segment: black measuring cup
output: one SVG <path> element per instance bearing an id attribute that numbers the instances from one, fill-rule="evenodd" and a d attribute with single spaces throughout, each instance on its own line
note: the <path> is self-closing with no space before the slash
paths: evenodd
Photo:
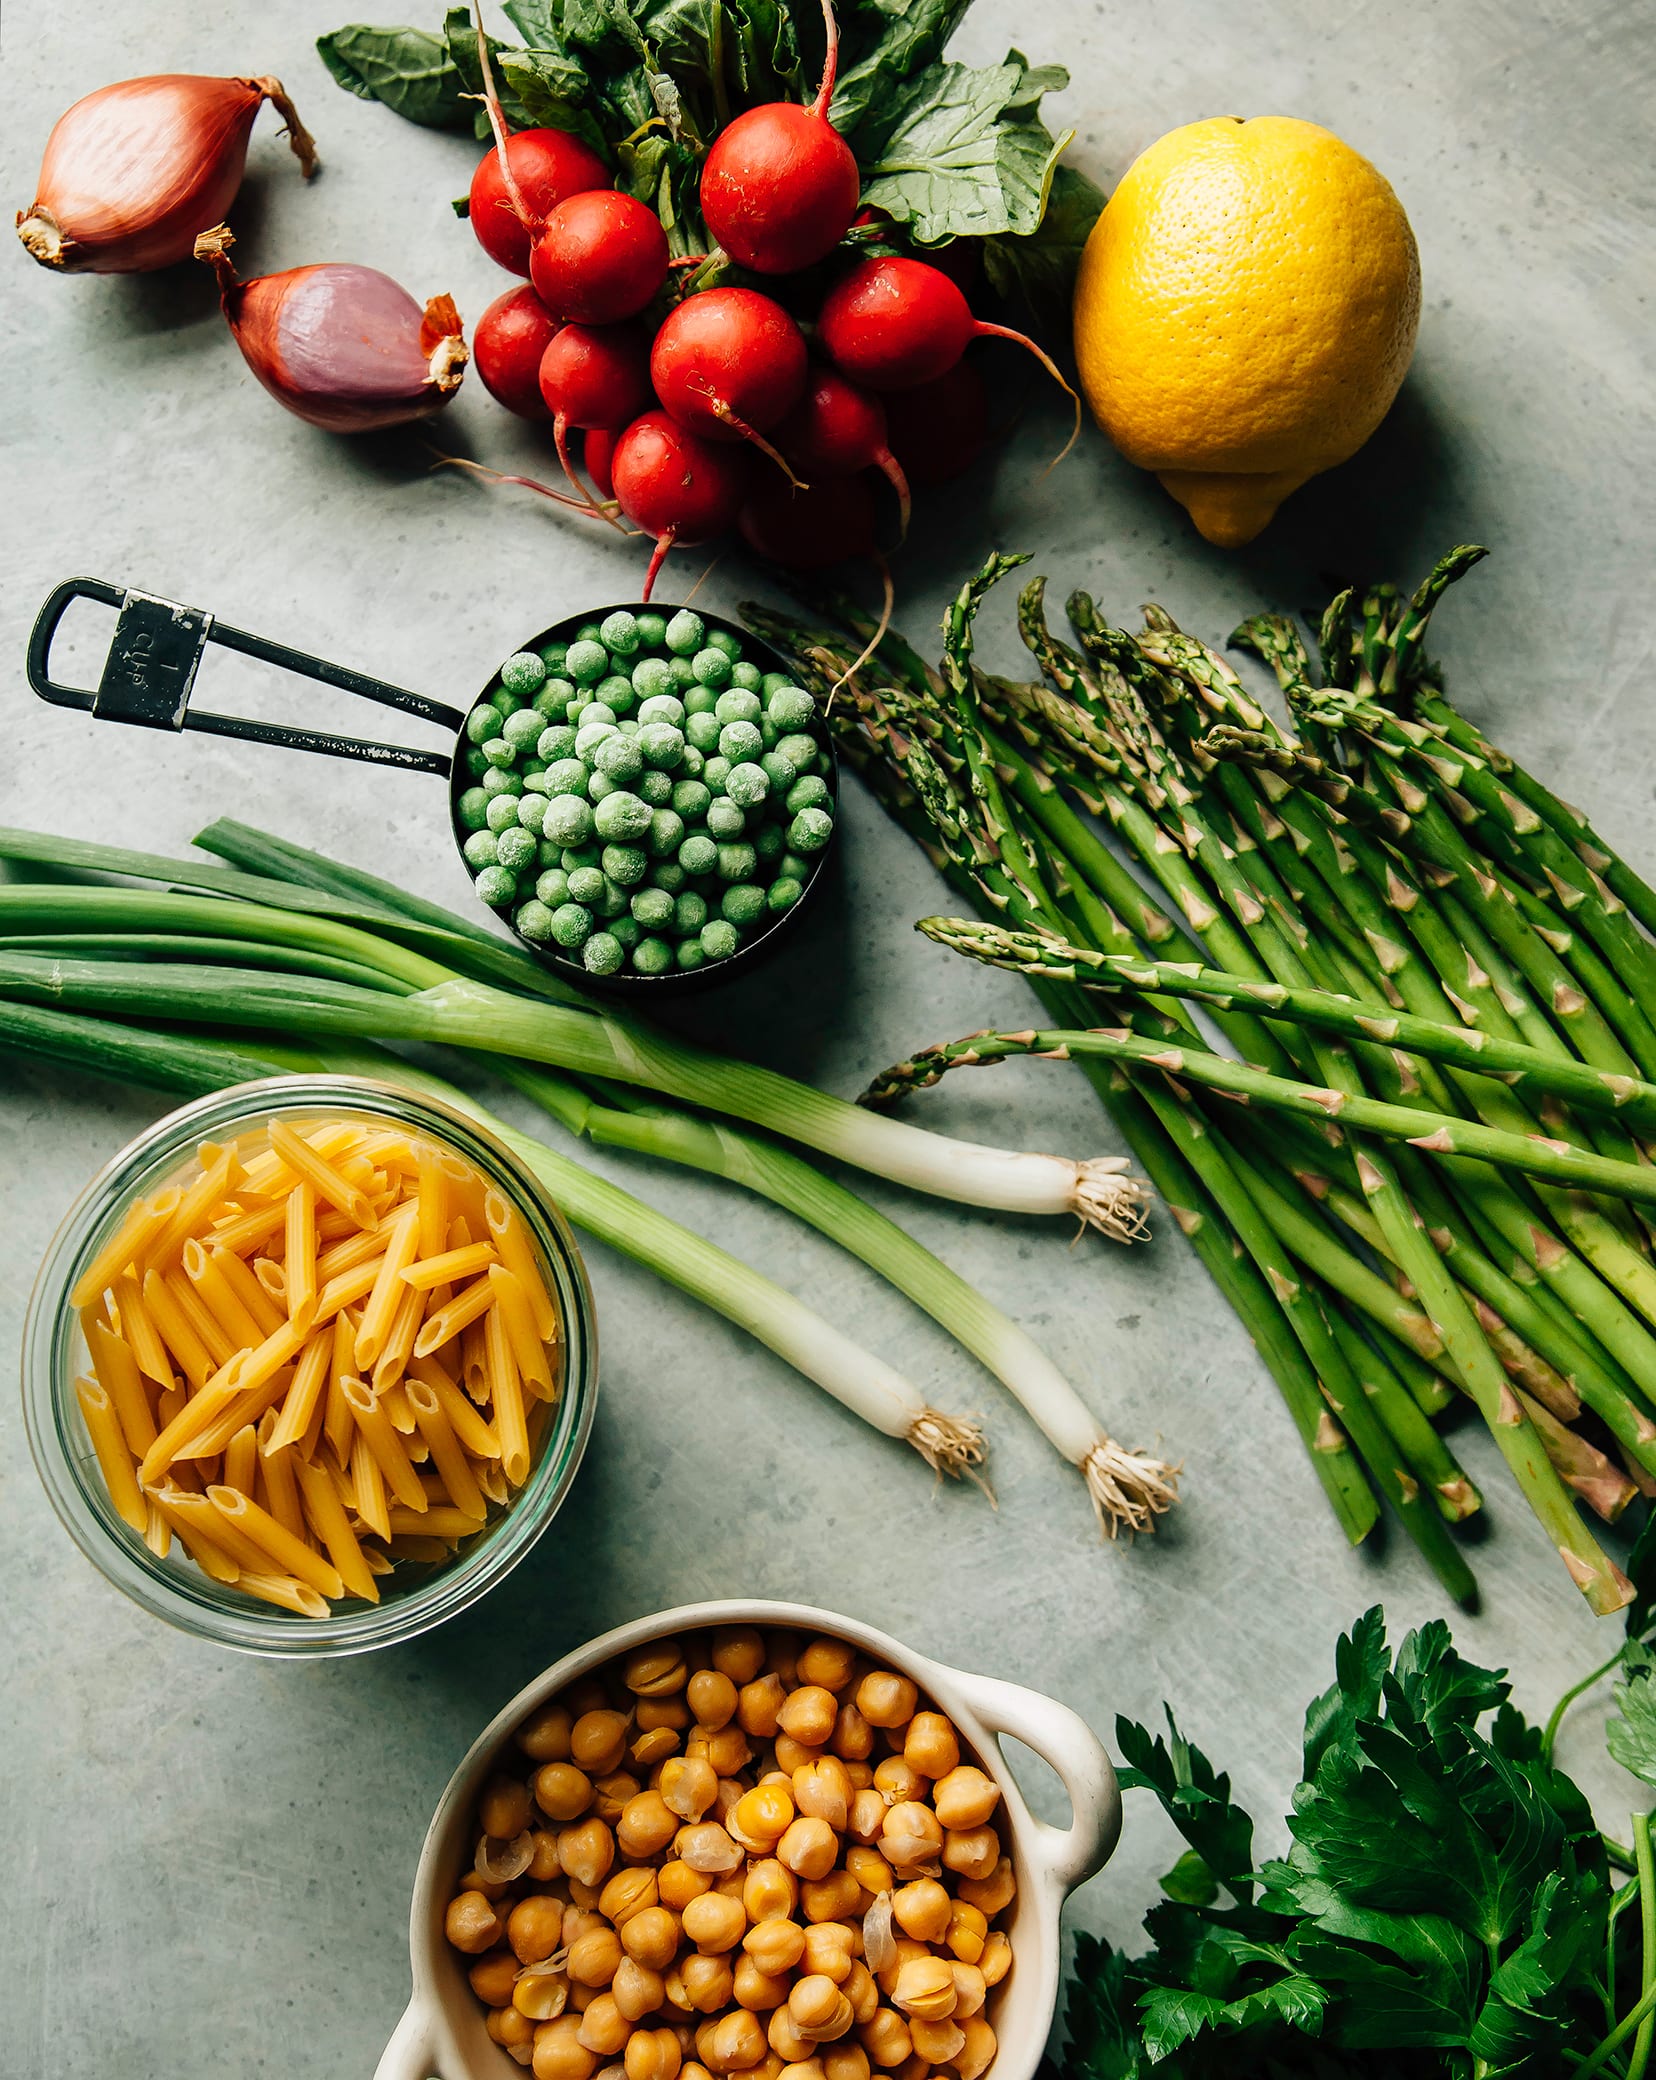
<path id="1" fill-rule="evenodd" d="M 174 731 L 190 730 L 447 778 L 451 832 L 460 858 L 468 833 L 459 820 L 459 798 L 474 783 L 467 769 L 465 725 L 470 712 L 230 626 L 204 611 L 102 580 L 74 577 L 57 586 L 40 608 L 26 651 L 28 684 L 41 699 L 103 719 Z M 447 750 L 426 750 L 195 709 L 191 700 L 204 654 L 213 644 L 435 724 L 452 739 Z M 692 993 L 750 969 L 774 951 L 817 896 L 839 834 L 837 761 L 827 729 L 817 716 L 810 731 L 826 755 L 826 781 L 834 812 L 833 833 L 811 867 L 798 901 L 743 940 L 735 954 L 700 968 L 647 975 L 629 969 L 599 978 L 560 950 L 523 938 L 500 910 L 489 910 L 523 946 L 554 971 L 604 992 Z M 113 634 L 96 689 L 66 687 L 50 677 L 51 646 L 66 610 L 81 598 L 118 610 Z M 705 627 L 730 633 L 760 670 L 792 676 L 788 661 L 768 643 L 730 621 L 697 609 Z M 573 640 L 579 630 L 622 608 L 606 606 L 569 615 L 522 643 L 513 654 Z M 498 669 L 471 705 L 481 705 L 500 684 Z M 641 603 L 623 603 L 628 612 L 663 611 Z"/>

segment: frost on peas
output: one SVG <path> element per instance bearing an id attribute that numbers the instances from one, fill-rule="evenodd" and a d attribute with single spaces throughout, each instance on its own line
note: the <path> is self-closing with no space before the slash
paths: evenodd
<path id="1" fill-rule="evenodd" d="M 765 909 L 765 895 L 763 889 L 752 883 L 741 883 L 725 888 L 720 899 L 720 913 L 725 920 L 739 928 L 751 926 L 761 918 Z"/>
<path id="2" fill-rule="evenodd" d="M 783 794 L 798 776 L 794 764 L 779 751 L 773 749 L 765 751 L 759 762 L 771 789 L 779 794 Z"/>
<path id="3" fill-rule="evenodd" d="M 789 909 L 800 900 L 804 888 L 800 880 L 786 875 L 779 875 L 771 883 L 766 894 L 767 906 L 772 913 L 780 913 Z"/>
<path id="4" fill-rule="evenodd" d="M 576 901 L 567 901 L 553 910 L 551 936 L 559 946 L 571 950 L 579 948 L 591 932 L 593 920 L 589 911 Z"/>
<path id="5" fill-rule="evenodd" d="M 592 750 L 591 761 L 594 768 L 620 783 L 630 783 L 643 770 L 644 758 L 635 739 L 617 732 L 602 739 Z"/>
<path id="6" fill-rule="evenodd" d="M 579 687 L 593 687 L 608 674 L 610 661 L 607 651 L 599 641 L 580 639 L 570 646 L 565 662 L 565 675 Z"/>
<path id="7" fill-rule="evenodd" d="M 609 842 L 626 842 L 641 837 L 650 829 L 653 812 L 639 797 L 625 790 L 618 790 L 601 800 L 594 811 L 594 826 L 600 838 Z"/>
<path id="8" fill-rule="evenodd" d="M 683 971 L 693 971 L 705 964 L 707 958 L 698 938 L 680 939 L 675 951 L 675 958 L 678 968 Z"/>
<path id="9" fill-rule="evenodd" d="M 544 717 L 554 720 L 563 719 L 569 702 L 576 695 L 573 682 L 561 677 L 548 678 L 531 705 Z"/>
<path id="10" fill-rule="evenodd" d="M 698 935 L 701 950 L 709 960 L 727 959 L 736 952 L 739 942 L 738 930 L 726 918 L 711 918 Z"/>
<path id="11" fill-rule="evenodd" d="M 555 909 L 569 898 L 569 875 L 560 867 L 551 867 L 540 873 L 535 885 L 535 898 L 550 909 Z"/>
<path id="12" fill-rule="evenodd" d="M 484 773 L 479 784 L 482 791 L 488 797 L 506 794 L 517 794 L 521 789 L 521 777 L 508 768 L 490 766 Z"/>
<path id="13" fill-rule="evenodd" d="M 740 639 L 729 631 L 721 629 L 710 632 L 706 639 L 708 646 L 722 650 L 733 664 L 740 659 L 742 652 Z"/>
<path id="14" fill-rule="evenodd" d="M 641 927 L 629 914 L 623 913 L 610 918 L 607 925 L 608 932 L 622 947 L 624 951 L 631 951 L 643 936 Z"/>
<path id="15" fill-rule="evenodd" d="M 487 799 L 484 822 L 486 829 L 497 835 L 504 830 L 509 828 L 519 820 L 519 797 L 509 794 L 500 794 Z"/>
<path id="16" fill-rule="evenodd" d="M 467 714 L 464 733 L 472 744 L 480 746 L 500 733 L 503 719 L 500 710 L 490 702 L 482 701 Z"/>
<path id="17" fill-rule="evenodd" d="M 786 683 L 769 692 L 766 702 L 766 714 L 784 731 L 806 731 L 815 719 L 816 704 L 810 693 L 794 684 Z"/>
<path id="18" fill-rule="evenodd" d="M 636 972 L 646 975 L 661 975 L 672 965 L 673 955 L 671 946 L 658 936 L 642 937 L 630 956 L 631 964 Z"/>
<path id="19" fill-rule="evenodd" d="M 807 807 L 797 813 L 788 827 L 787 837 L 790 849 L 796 852 L 810 854 L 819 851 L 827 844 L 833 829 L 832 819 L 821 808 Z"/>
<path id="20" fill-rule="evenodd" d="M 655 656 L 645 656 L 633 665 L 630 676 L 633 691 L 641 703 L 654 698 L 672 698 L 672 675 L 665 659 Z"/>
<path id="21" fill-rule="evenodd" d="M 650 825 L 644 841 L 648 853 L 654 858 L 664 859 L 677 854 L 685 836 L 685 821 L 675 810 L 668 808 L 656 808 L 651 811 Z"/>
<path id="22" fill-rule="evenodd" d="M 674 917 L 675 904 L 673 896 L 658 887 L 646 887 L 634 889 L 629 901 L 630 916 L 645 930 L 657 930 L 668 926 Z"/>
<path id="23" fill-rule="evenodd" d="M 716 870 L 719 880 L 732 884 L 752 880 L 757 872 L 757 856 L 753 846 L 748 842 L 718 844 L 716 851 Z"/>
<path id="24" fill-rule="evenodd" d="M 624 784 L 615 780 L 604 772 L 595 770 L 588 773 L 586 792 L 589 802 L 595 805 L 609 794 L 618 790 Z"/>
<path id="25" fill-rule="evenodd" d="M 585 846 L 591 836 L 594 825 L 594 811 L 582 797 L 570 793 L 550 797 L 543 828 L 545 835 L 565 847 Z"/>
<path id="26" fill-rule="evenodd" d="M 539 654 L 549 674 L 554 676 L 563 674 L 566 669 L 566 663 L 569 645 L 559 640 L 543 646 Z"/>
<path id="27" fill-rule="evenodd" d="M 705 759 L 703 752 L 686 742 L 681 771 L 687 778 L 699 778 L 704 775 Z"/>
<path id="28" fill-rule="evenodd" d="M 482 747 L 485 756 L 491 767 L 503 768 L 513 764 L 517 748 L 503 735 L 486 740 Z"/>
<path id="29" fill-rule="evenodd" d="M 683 889 L 687 878 L 684 868 L 674 858 L 653 862 L 648 876 L 651 885 L 676 895 Z"/>
<path id="30" fill-rule="evenodd" d="M 530 866 L 538 856 L 538 839 L 530 829 L 515 827 L 501 832 L 497 839 L 497 857 L 499 864 L 515 874 Z"/>
<path id="31" fill-rule="evenodd" d="M 732 661 L 723 649 L 709 645 L 696 653 L 692 661 L 697 681 L 705 687 L 721 690 L 729 684 Z"/>
<path id="32" fill-rule="evenodd" d="M 718 753 L 705 760 L 702 776 L 706 784 L 715 796 L 723 792 L 731 766 L 730 760 Z"/>
<path id="33" fill-rule="evenodd" d="M 671 771 L 681 763 L 685 744 L 684 733 L 669 722 L 650 722 L 641 726 L 635 742 L 644 762 L 661 771 Z"/>
<path id="34" fill-rule="evenodd" d="M 548 798 L 539 794 L 527 794 L 517 801 L 517 818 L 520 826 L 538 838 L 543 827 Z"/>
<path id="35" fill-rule="evenodd" d="M 705 638 L 704 624 L 699 616 L 682 608 L 667 621 L 663 638 L 666 648 L 676 656 L 690 657 L 701 649 Z"/>
<path id="36" fill-rule="evenodd" d="M 653 810 L 670 806 L 673 792 L 673 781 L 668 773 L 647 769 L 634 784 L 636 792 Z"/>
<path id="37" fill-rule="evenodd" d="M 617 609 L 604 618 L 599 629 L 599 639 L 610 652 L 626 655 L 634 654 L 642 646 L 637 620 L 629 610 Z"/>
<path id="38" fill-rule="evenodd" d="M 613 974 L 621 967 L 624 957 L 624 950 L 619 940 L 610 931 L 597 931 L 586 939 L 582 947 L 582 960 L 588 972 L 600 976 Z"/>
<path id="39" fill-rule="evenodd" d="M 746 818 L 742 809 L 734 800 L 726 796 L 718 796 L 711 802 L 706 817 L 706 826 L 709 833 L 716 841 L 727 842 L 742 838 L 746 828 Z"/>
<path id="40" fill-rule="evenodd" d="M 474 786 L 463 792 L 457 805 L 457 816 L 462 828 L 470 832 L 474 832 L 485 827 L 486 815 L 491 799 L 481 787 Z"/>
<path id="41" fill-rule="evenodd" d="M 738 659 L 733 666 L 732 679 L 732 686 L 745 691 L 760 692 L 763 684 L 762 676 L 757 667 L 746 661 Z"/>
<path id="42" fill-rule="evenodd" d="M 544 774 L 542 791 L 551 796 L 584 796 L 589 773 L 584 763 L 579 757 L 569 756 L 557 759 L 548 766 Z"/>
<path id="43" fill-rule="evenodd" d="M 475 878 L 474 887 L 480 899 L 492 907 L 502 907 L 515 900 L 517 889 L 516 875 L 500 864 L 483 867 Z"/>
<path id="44" fill-rule="evenodd" d="M 761 763 L 746 761 L 733 764 L 725 782 L 726 793 L 730 800 L 746 810 L 757 809 L 763 805 L 769 792 L 770 783 Z"/>
<path id="45" fill-rule="evenodd" d="M 798 775 L 802 776 L 816 770 L 818 746 L 814 737 L 804 733 L 788 733 L 780 737 L 773 749 L 793 764 Z"/>
<path id="46" fill-rule="evenodd" d="M 537 897 L 523 904 L 514 915 L 513 926 L 522 937 L 535 942 L 549 941 L 552 935 L 553 911 Z"/>
<path id="47" fill-rule="evenodd" d="M 721 724 L 740 720 L 756 721 L 761 711 L 761 705 L 757 696 L 750 691 L 733 688 L 719 695 L 714 711 Z"/>
<path id="48" fill-rule="evenodd" d="M 584 714 L 574 742 L 574 756 L 590 763 L 599 745 L 610 737 L 620 735 L 612 719 L 589 721 Z"/>
<path id="49" fill-rule="evenodd" d="M 702 780 L 684 778 L 673 786 L 671 806 L 682 818 L 693 819 L 704 816 L 712 799 L 711 792 Z"/>
<path id="50" fill-rule="evenodd" d="M 558 722 L 545 727 L 536 741 L 535 752 L 537 757 L 549 763 L 573 756 L 578 731 L 568 723 Z"/>
<path id="51" fill-rule="evenodd" d="M 495 864 L 497 860 L 497 837 L 491 830 L 483 829 L 472 833 L 467 839 L 462 849 L 465 862 L 474 869 L 479 870 Z"/>
<path id="52" fill-rule="evenodd" d="M 648 858 L 644 851 L 634 846 L 610 843 L 603 848 L 600 864 L 603 872 L 610 881 L 624 888 L 631 888 L 643 880 L 648 866 Z"/>
<path id="53" fill-rule="evenodd" d="M 508 658 L 501 666 L 499 675 L 502 686 L 520 700 L 529 701 L 539 691 L 547 676 L 548 666 L 539 654 L 529 651 L 521 651 Z"/>
<path id="54" fill-rule="evenodd" d="M 605 678 L 596 689 L 597 699 L 608 707 L 618 716 L 630 711 L 635 704 L 636 694 L 629 677 L 622 674 L 614 674 Z"/>
<path id="55" fill-rule="evenodd" d="M 646 650 L 660 649 L 664 642 L 667 623 L 666 617 L 656 610 L 650 609 L 636 616 L 640 647 Z"/>
<path id="56" fill-rule="evenodd" d="M 678 863 L 690 875 L 705 875 L 713 872 L 718 863 L 719 849 L 713 840 L 703 832 L 696 832 L 686 837 L 679 846 L 677 854 Z"/>
<path id="57" fill-rule="evenodd" d="M 828 789 L 824 780 L 816 774 L 807 774 L 798 779 L 787 793 L 785 806 L 790 815 L 798 815 L 803 809 L 822 807 L 828 800 Z"/>
<path id="58" fill-rule="evenodd" d="M 737 720 L 724 724 L 719 733 L 718 746 L 720 755 L 734 764 L 746 761 L 757 761 L 764 749 L 760 732 L 751 721 Z"/>
<path id="59" fill-rule="evenodd" d="M 705 898 L 695 890 L 684 890 L 675 897 L 673 905 L 673 928 L 680 936 L 697 934 L 708 919 L 709 909 Z"/>
<path id="60" fill-rule="evenodd" d="M 687 716 L 684 733 L 687 744 L 704 756 L 712 753 L 719 743 L 720 727 L 715 716 L 709 711 L 692 711 Z"/>
<path id="61" fill-rule="evenodd" d="M 575 869 L 569 874 L 569 899 L 591 908 L 603 897 L 606 878 L 601 868 L 597 865 Z"/>
<path id="62" fill-rule="evenodd" d="M 638 711 L 638 718 L 641 725 L 660 722 L 669 724 L 682 731 L 686 711 L 684 703 L 670 690 L 670 682 L 660 693 L 653 693 L 642 699 Z"/>

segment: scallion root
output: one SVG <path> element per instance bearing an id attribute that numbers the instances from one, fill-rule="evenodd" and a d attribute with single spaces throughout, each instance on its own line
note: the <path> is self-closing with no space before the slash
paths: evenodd
<path id="1" fill-rule="evenodd" d="M 927 1406 L 916 1415 L 905 1436 L 939 1477 L 967 1478 L 994 1503 L 993 1491 L 976 1469 L 984 1463 L 987 1449 L 981 1422 L 976 1416 L 958 1416 Z"/>
<path id="2" fill-rule="evenodd" d="M 1127 1157 L 1086 1158 L 1078 1163 L 1074 1208 L 1084 1228 L 1090 1227 L 1125 1245 L 1148 1237 L 1151 1189 L 1142 1179 L 1129 1174 Z"/>
<path id="3" fill-rule="evenodd" d="M 1106 1436 L 1093 1446 L 1080 1466 L 1102 1533 L 1114 1541 L 1123 1530 L 1130 1536 L 1140 1532 L 1154 1534 L 1156 1517 L 1169 1511 L 1178 1501 L 1178 1479 L 1183 1465 L 1170 1465 L 1146 1454 L 1128 1451 Z"/>

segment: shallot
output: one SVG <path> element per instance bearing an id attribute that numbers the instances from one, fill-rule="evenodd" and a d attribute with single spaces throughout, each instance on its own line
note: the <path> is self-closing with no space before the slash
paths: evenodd
<path id="1" fill-rule="evenodd" d="M 468 357 L 459 316 L 451 297 L 435 296 L 422 309 L 408 293 L 379 270 L 352 264 L 317 264 L 240 282 L 229 257 L 233 234 L 222 223 L 196 240 L 195 256 L 215 268 L 226 318 L 246 363 L 264 387 L 293 413 L 325 431 L 350 433 L 382 429 L 429 415 L 444 405 L 460 384 Z"/>
<path id="2" fill-rule="evenodd" d="M 62 272 L 128 273 L 155 270 L 189 258 L 197 236 L 223 220 L 241 185 L 251 127 L 259 107 L 268 99 L 283 118 L 290 144 L 307 178 L 316 168 L 315 147 L 279 80 L 271 77 L 218 77 L 170 73 L 111 84 L 79 100 L 58 120 L 47 142 L 34 201 L 16 217 L 18 237 L 36 262 Z"/>

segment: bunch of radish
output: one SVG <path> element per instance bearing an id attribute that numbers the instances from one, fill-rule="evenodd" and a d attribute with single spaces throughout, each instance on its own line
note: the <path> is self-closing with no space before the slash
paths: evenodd
<path id="1" fill-rule="evenodd" d="M 826 0 L 827 50 L 823 79 L 811 107 L 779 101 L 743 111 L 714 138 L 700 172 L 700 207 L 718 253 L 674 263 L 656 211 L 613 187 L 603 162 L 574 135 L 546 128 L 509 133 L 490 94 L 496 141 L 471 181 L 469 219 L 484 250 L 527 283 L 498 297 L 476 325 L 472 351 L 480 379 L 501 404 L 527 418 L 550 419 L 559 458 L 577 501 L 611 518 L 616 510 L 654 543 L 643 597 L 672 546 L 696 546 L 736 528 L 755 551 L 802 571 L 877 552 L 876 485 L 883 479 L 896 494 L 900 529 L 907 529 L 910 482 L 938 483 L 968 467 L 984 444 L 987 414 L 983 382 L 962 357 L 972 340 L 993 334 L 1025 346 L 1068 391 L 1053 362 L 1025 336 L 976 319 L 958 283 L 940 268 L 903 255 L 854 256 L 822 291 L 821 269 L 858 219 L 860 177 L 852 152 L 828 119 L 838 52 L 832 5 Z M 682 292 L 676 269 L 722 258 L 773 287 L 719 285 Z M 583 434 L 585 483 L 569 436 Z M 884 398 L 902 398 L 891 425 Z"/>

